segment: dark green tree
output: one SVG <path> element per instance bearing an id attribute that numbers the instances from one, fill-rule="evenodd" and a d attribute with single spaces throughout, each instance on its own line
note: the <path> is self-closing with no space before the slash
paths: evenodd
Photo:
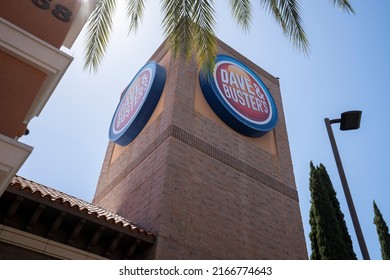
<path id="1" fill-rule="evenodd" d="M 353 250 L 353 245 L 352 240 L 350 235 L 345 221 L 344 216 L 341 210 L 339 200 L 338 202 L 337 196 L 329 176 L 324 165 L 321 163 L 318 168 L 318 170 L 321 182 L 326 187 L 330 201 L 335 212 L 336 218 L 338 222 L 342 236 L 342 240 L 346 247 L 346 254 L 345 259 L 357 260 L 356 255 Z"/>
<path id="2" fill-rule="evenodd" d="M 374 200 L 373 205 L 375 217 L 374 218 L 374 223 L 376 226 L 378 236 L 381 248 L 382 259 L 385 260 L 390 260 L 390 236 L 388 227 L 379 209 Z"/>
<path id="3" fill-rule="evenodd" d="M 315 260 L 320 260 L 321 258 L 321 256 L 319 250 L 317 239 L 317 225 L 315 217 L 316 217 L 315 208 L 312 204 L 310 211 L 309 223 L 311 227 L 311 231 L 309 235 L 309 237 L 311 241 L 311 254 L 310 259 Z"/>
<path id="4" fill-rule="evenodd" d="M 311 231 L 309 236 L 311 241 L 311 246 L 312 250 L 311 259 L 332 260 L 357 259 L 353 251 L 352 246 L 352 242 L 350 242 L 350 237 L 346 228 L 343 214 L 341 212 L 337 198 L 329 177 L 324 166 L 315 167 L 311 161 L 310 163 L 310 175 L 309 186 L 311 193 L 311 201 L 312 205 L 310 211 L 310 219 Z"/>

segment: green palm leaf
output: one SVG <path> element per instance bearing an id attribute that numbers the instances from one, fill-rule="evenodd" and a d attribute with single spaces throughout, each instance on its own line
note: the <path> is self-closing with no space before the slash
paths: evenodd
<path id="1" fill-rule="evenodd" d="M 215 12 L 213 0 L 161 0 L 162 6 L 161 11 L 163 15 L 162 26 L 170 48 L 175 58 L 179 55 L 186 58 L 188 62 L 194 57 L 198 66 L 202 66 L 209 71 L 214 67 L 214 60 L 217 53 L 217 40 L 215 36 Z M 87 69 L 97 71 L 106 50 L 112 28 L 112 23 L 116 5 L 116 0 L 98 0 L 95 9 L 91 15 L 87 26 L 86 45 L 86 51 L 84 67 Z M 296 47 L 305 53 L 309 51 L 309 43 L 303 25 L 299 0 L 259 0 L 260 4 L 271 14 L 281 27 L 284 33 Z M 250 26 L 252 18 L 252 11 L 251 0 L 229 0 L 229 4 L 232 14 L 238 25 L 247 31 Z M 130 21 L 129 32 L 136 31 L 141 21 L 145 7 L 145 0 L 127 0 L 127 15 Z M 330 0 L 333 5 L 348 13 L 355 13 L 348 0 Z"/>
<path id="2" fill-rule="evenodd" d="M 145 6 L 145 1 L 143 0 L 127 0 L 127 15 L 130 21 L 129 32 L 129 33 L 133 31 L 136 32 L 137 29 L 142 18 Z"/>
<path id="3" fill-rule="evenodd" d="M 89 19 L 89 22 L 87 27 L 86 42 L 86 54 L 85 58 L 84 67 L 86 69 L 97 71 L 105 52 L 109 39 L 110 33 L 112 29 L 113 16 L 115 12 L 116 4 L 116 0 L 99 0 L 96 5 L 96 6 Z"/>
<path id="4" fill-rule="evenodd" d="M 334 6 L 336 6 L 336 5 L 342 10 L 348 13 L 353 13 L 354 15 L 354 10 L 348 0 L 330 0 L 332 1 Z"/>
<path id="5" fill-rule="evenodd" d="M 249 0 L 229 0 L 229 2 L 231 9 L 232 14 L 239 26 L 241 26 L 247 32 L 249 28 L 251 23 L 252 17 L 252 8 L 251 1 Z"/>
<path id="6" fill-rule="evenodd" d="M 197 65 L 202 65 L 204 69 L 210 70 L 214 68 L 215 62 L 215 58 L 217 54 L 217 42 L 216 37 L 214 32 L 215 20 L 214 21 L 215 15 L 214 5 L 213 1 L 199 0 L 201 1 L 196 1 L 193 14 L 193 34 L 195 46 L 195 56 Z"/>
<path id="7" fill-rule="evenodd" d="M 305 53 L 308 53 L 309 47 L 309 43 L 305 32 L 303 26 L 302 19 L 300 13 L 300 7 L 297 0 L 260 0 L 261 4 L 273 15 L 275 19 L 280 25 L 284 33 L 297 48 L 301 50 Z"/>
<path id="8" fill-rule="evenodd" d="M 164 14 L 163 21 L 164 34 L 168 38 L 168 42 L 174 56 L 182 55 L 189 61 L 191 54 L 191 48 L 193 41 L 192 33 L 193 25 L 191 17 L 192 17 L 193 6 L 195 1 L 187 0 L 162 0 L 162 13 Z"/>

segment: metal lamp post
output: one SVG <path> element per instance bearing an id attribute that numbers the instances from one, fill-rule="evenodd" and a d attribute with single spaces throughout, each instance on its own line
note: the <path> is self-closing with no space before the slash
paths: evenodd
<path id="1" fill-rule="evenodd" d="M 363 235 L 357 215 L 350 191 L 341 160 L 335 140 L 331 125 L 335 123 L 340 123 L 340 130 L 348 130 L 359 129 L 362 111 L 349 111 L 341 114 L 341 119 L 336 119 L 330 120 L 327 118 L 324 119 L 330 141 L 335 159 L 344 192 L 356 234 L 362 255 L 364 260 L 369 260 L 370 258 Z"/>

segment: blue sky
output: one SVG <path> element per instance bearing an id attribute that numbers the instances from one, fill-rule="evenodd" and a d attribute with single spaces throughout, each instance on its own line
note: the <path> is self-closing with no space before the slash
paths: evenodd
<path id="1" fill-rule="evenodd" d="M 311 44 L 310 53 L 308 57 L 292 47 L 272 18 L 255 3 L 252 27 L 248 33 L 242 32 L 231 19 L 230 11 L 222 1 L 217 1 L 217 36 L 226 43 L 273 75 L 279 77 L 294 170 L 306 240 L 310 231 L 308 220 L 310 204 L 310 194 L 308 188 L 309 162 L 325 164 L 334 185 L 354 243 L 354 250 L 361 260 L 361 255 L 349 214 L 324 124 L 324 118 L 338 118 L 342 112 L 350 110 L 363 110 L 360 130 L 340 131 L 337 125 L 333 125 L 333 129 L 367 246 L 372 259 L 381 259 L 380 248 L 373 219 L 372 201 L 376 201 L 386 221 L 390 226 L 390 184 L 387 176 L 390 154 L 388 143 L 390 118 L 387 110 L 390 103 L 388 84 L 390 77 L 390 38 L 389 34 L 390 18 L 387 13 L 390 9 L 390 1 L 384 0 L 361 1 L 351 0 L 357 15 L 348 15 L 335 8 L 326 0 L 301 0 L 305 28 Z M 136 35 L 127 36 L 127 27 L 123 22 L 123 15 L 119 12 L 107 54 L 97 74 L 91 74 L 83 70 L 83 33 L 79 36 L 71 50 L 65 50 L 75 58 L 73 62 L 39 117 L 29 123 L 30 134 L 19 140 L 34 147 L 34 151 L 18 174 L 25 177 L 88 201 L 92 200 L 108 142 L 108 129 L 122 90 L 164 40 L 160 25 L 160 1 L 152 0 L 147 2 L 144 20 Z M 310 253 L 309 240 L 307 244 Z"/>

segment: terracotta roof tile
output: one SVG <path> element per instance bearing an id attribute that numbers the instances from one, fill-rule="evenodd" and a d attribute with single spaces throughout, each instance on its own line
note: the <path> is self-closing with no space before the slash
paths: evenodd
<path id="1" fill-rule="evenodd" d="M 117 214 L 85 201 L 72 196 L 65 193 L 32 181 L 19 176 L 15 176 L 12 180 L 10 184 L 11 187 L 17 188 L 35 195 L 39 195 L 43 198 L 47 198 L 54 202 L 57 202 L 85 213 L 98 219 L 105 219 L 106 221 L 116 225 L 120 227 L 129 229 L 131 231 L 139 233 L 149 237 L 154 237 L 153 234 L 142 229 L 141 228 L 125 218 Z"/>

